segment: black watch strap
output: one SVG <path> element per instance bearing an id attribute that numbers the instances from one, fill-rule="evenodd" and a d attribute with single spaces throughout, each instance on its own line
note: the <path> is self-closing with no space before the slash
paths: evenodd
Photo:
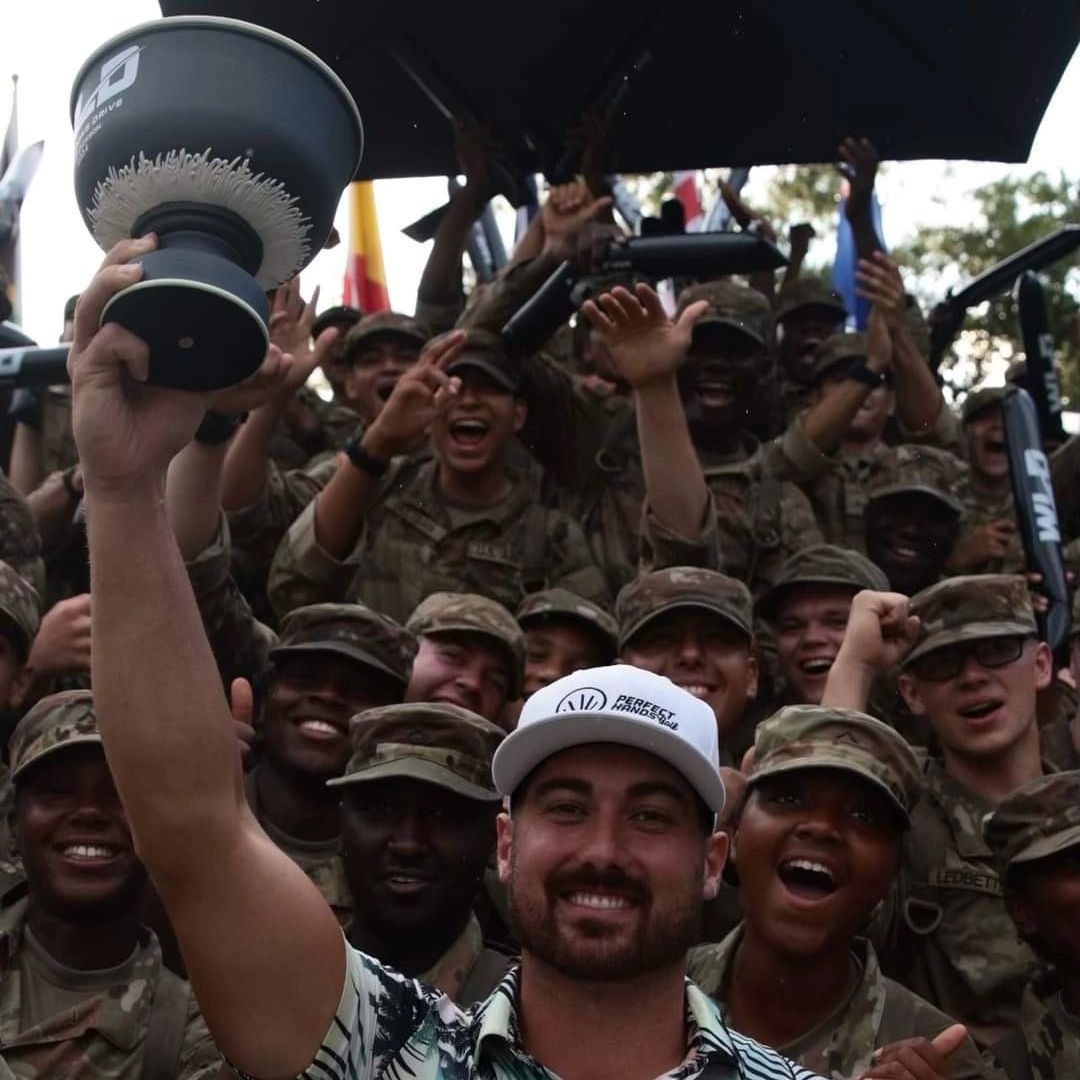
<path id="1" fill-rule="evenodd" d="M 882 372 L 875 371 L 869 368 L 863 359 L 853 360 L 847 367 L 845 374 L 847 378 L 857 381 L 874 388 L 884 385 L 886 381 L 886 375 Z"/>
<path id="2" fill-rule="evenodd" d="M 212 446 L 221 444 L 230 439 L 239 427 L 247 418 L 248 413 L 227 414 L 211 411 L 207 411 L 194 435 L 194 440 L 204 445 Z"/>
<path id="3" fill-rule="evenodd" d="M 362 445 L 360 436 L 355 436 L 345 444 L 344 451 L 353 465 L 360 470 L 377 479 L 384 476 L 390 465 L 389 461 L 370 454 Z"/>

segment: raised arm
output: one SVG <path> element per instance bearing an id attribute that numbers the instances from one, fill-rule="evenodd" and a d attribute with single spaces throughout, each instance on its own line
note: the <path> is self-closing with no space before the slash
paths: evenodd
<path id="1" fill-rule="evenodd" d="M 118 243 L 80 299 L 69 365 L 73 381 L 75 434 L 84 471 L 93 595 L 93 677 L 97 711 L 107 756 L 141 855 L 153 876 L 178 935 L 188 971 L 207 1023 L 223 1053 L 239 1068 L 260 1078 L 293 1076 L 310 1062 L 333 1018 L 344 982 L 345 952 L 336 919 L 302 871 L 264 835 L 245 804 L 233 725 L 165 508 L 165 476 L 171 458 L 189 442 L 203 414 L 206 400 L 200 395 L 145 385 L 149 354 L 143 342 L 116 324 L 97 325 L 108 297 L 139 279 L 141 268 L 124 261 L 153 247 L 153 237 Z"/>
<path id="2" fill-rule="evenodd" d="M 698 456 L 693 446 L 677 384 L 677 374 L 689 349 L 693 326 L 708 305 L 703 300 L 688 306 L 676 323 L 668 317 L 656 292 L 647 284 L 638 284 L 634 293 L 620 286 L 583 305 L 584 314 L 605 339 L 615 365 L 633 390 L 647 501 L 660 523 L 682 536 L 696 536 L 704 526 L 710 497 Z"/>

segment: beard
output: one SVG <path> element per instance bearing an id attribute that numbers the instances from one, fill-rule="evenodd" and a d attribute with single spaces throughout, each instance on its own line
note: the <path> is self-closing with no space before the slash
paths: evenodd
<path id="1" fill-rule="evenodd" d="M 587 867 L 554 875 L 545 882 L 523 882 L 515 861 L 511 866 L 508 893 L 511 926 L 522 948 L 567 978 L 590 981 L 619 981 L 639 976 L 668 966 L 684 958 L 687 950 L 701 940 L 703 924 L 703 873 L 681 882 L 665 882 L 665 903 L 658 905 L 650 891 L 615 866 L 605 870 Z M 601 917 L 591 919 L 585 909 L 569 923 L 555 914 L 558 898 L 570 891 L 615 890 L 631 899 L 641 916 L 632 930 Z"/>

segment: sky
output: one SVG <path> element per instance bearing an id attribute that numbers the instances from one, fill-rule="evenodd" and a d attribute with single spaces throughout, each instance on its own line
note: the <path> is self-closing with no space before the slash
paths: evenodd
<path id="1" fill-rule="evenodd" d="M 83 224 L 75 202 L 72 177 L 72 135 L 68 110 L 72 79 L 91 51 L 114 34 L 161 14 L 154 0 L 108 0 L 104 3 L 76 3 L 71 0 L 38 0 L 32 3 L 6 4 L 0 43 L 0 126 L 7 123 L 11 75 L 18 74 L 19 132 L 22 146 L 44 138 L 46 152 L 22 211 L 22 326 L 40 343 L 56 340 L 65 299 L 85 286 L 102 256 Z M 970 212 L 971 203 L 963 197 L 973 188 L 1004 176 L 1041 170 L 1080 175 L 1080 139 L 1076 139 L 1076 113 L 1080 100 L 1080 49 L 1072 59 L 1047 110 L 1027 165 L 929 161 L 899 163 L 890 168 L 878 184 L 887 241 L 901 243 L 919 223 L 941 223 Z M 407 239 L 400 228 L 445 200 L 445 180 L 439 177 L 377 182 L 375 193 L 391 302 L 396 309 L 411 312 L 428 247 Z M 339 302 L 345 261 L 344 245 L 320 254 L 302 275 L 305 294 L 318 284 L 321 291 L 320 307 Z M 754 169 L 745 194 L 751 202 L 767 186 L 768 168 Z M 335 220 L 342 237 L 349 235 L 343 206 Z M 509 242 L 510 214 L 501 215 Z"/>

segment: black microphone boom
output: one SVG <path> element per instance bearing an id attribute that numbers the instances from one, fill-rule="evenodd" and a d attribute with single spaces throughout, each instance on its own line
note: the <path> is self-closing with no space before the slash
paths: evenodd
<path id="1" fill-rule="evenodd" d="M 788 262 L 774 243 L 752 233 L 696 233 L 628 238 L 611 242 L 601 262 L 599 273 L 635 273 L 657 280 L 672 277 L 689 277 L 708 279 L 736 273 L 743 274 L 776 269 Z M 574 262 L 564 261 L 532 297 L 504 326 L 501 333 L 511 352 L 519 355 L 540 347 L 575 310 L 574 293 L 580 274 Z"/>
<path id="2" fill-rule="evenodd" d="M 64 345 L 53 347 L 22 346 L 13 348 L 0 348 L 0 390 L 18 388 L 33 388 L 68 383 L 67 361 L 69 348 Z"/>

